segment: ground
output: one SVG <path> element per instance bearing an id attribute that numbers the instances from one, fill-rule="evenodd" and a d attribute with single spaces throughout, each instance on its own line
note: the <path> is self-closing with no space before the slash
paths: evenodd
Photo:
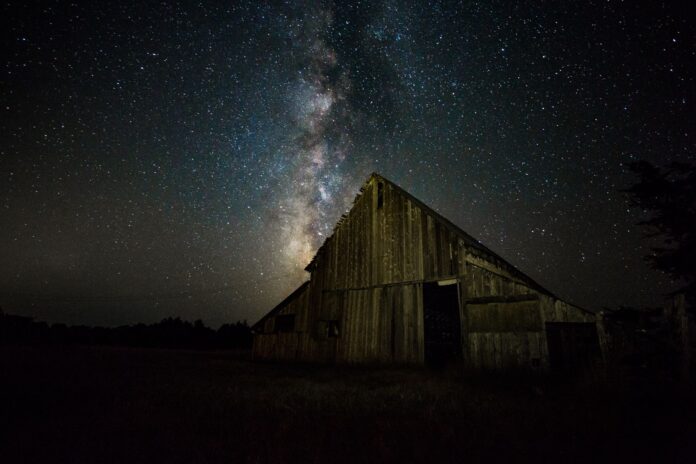
<path id="1" fill-rule="evenodd" d="M 94 347 L 44 347 L 0 347 L 0 394 L 2 398 L 0 448 L 1 462 L 171 462 L 500 462 L 504 461 L 619 462 L 687 462 L 693 451 L 692 438 L 696 429 L 696 409 L 689 391 L 668 381 L 649 380 L 644 376 L 598 381 L 596 373 L 569 380 L 462 372 L 455 368 L 446 369 L 312 366 L 252 363 L 238 353 Z"/>

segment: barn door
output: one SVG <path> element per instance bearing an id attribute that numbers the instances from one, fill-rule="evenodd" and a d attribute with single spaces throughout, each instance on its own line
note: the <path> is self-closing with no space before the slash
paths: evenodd
<path id="1" fill-rule="evenodd" d="M 600 354 L 598 337 L 595 323 L 568 323 L 546 322 L 546 333 L 548 345 L 550 366 L 553 371 L 571 371 L 578 368 L 589 367 Z"/>
<path id="2" fill-rule="evenodd" d="M 423 298 L 424 320 L 425 362 L 431 365 L 442 365 L 462 358 L 461 333 L 458 292 L 458 284 L 454 281 L 425 283 L 423 287 Z"/>

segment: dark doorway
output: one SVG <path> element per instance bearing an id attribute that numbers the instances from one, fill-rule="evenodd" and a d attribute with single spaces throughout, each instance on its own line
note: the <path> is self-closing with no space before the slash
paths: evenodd
<path id="1" fill-rule="evenodd" d="M 423 284 L 423 291 L 425 358 L 426 364 L 440 366 L 452 361 L 460 360 L 462 356 L 461 335 L 458 293 L 458 284 L 443 285 L 434 282 Z"/>
<path id="2" fill-rule="evenodd" d="M 570 371 L 579 368 L 591 366 L 600 354 L 599 341 L 595 323 L 554 323 L 546 322 L 546 329 L 550 366 L 553 371 Z"/>

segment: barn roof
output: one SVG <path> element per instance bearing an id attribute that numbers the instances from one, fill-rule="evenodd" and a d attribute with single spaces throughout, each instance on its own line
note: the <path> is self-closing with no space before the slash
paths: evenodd
<path id="1" fill-rule="evenodd" d="M 374 171 L 360 189 L 360 193 L 354 198 L 354 204 L 370 182 L 374 179 L 387 183 L 404 196 L 449 229 L 463 240 L 470 247 L 486 255 L 488 259 L 494 259 L 499 266 L 505 269 L 513 275 L 526 283 L 532 288 L 553 297 L 557 298 L 553 293 L 543 287 L 538 283 L 518 269 L 456 225 L 405 190 L 395 183 Z M 326 244 L 333 238 L 333 234 L 327 237 L 310 262 L 304 270 L 311 271 Z M 339 228 L 347 214 L 344 214 L 335 226 L 334 231 Z"/>

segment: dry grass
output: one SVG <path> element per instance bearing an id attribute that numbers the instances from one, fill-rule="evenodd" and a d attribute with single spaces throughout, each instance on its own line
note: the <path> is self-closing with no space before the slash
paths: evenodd
<path id="1" fill-rule="evenodd" d="M 0 350 L 0 393 L 3 399 L 1 449 L 2 462 L 404 462 L 601 461 L 687 461 L 690 441 L 696 428 L 693 399 L 673 385 L 641 377 L 606 383 L 577 379 L 573 382 L 515 376 L 497 376 L 413 368 L 372 368 L 254 364 L 230 353 L 104 348 L 5 347 Z"/>

